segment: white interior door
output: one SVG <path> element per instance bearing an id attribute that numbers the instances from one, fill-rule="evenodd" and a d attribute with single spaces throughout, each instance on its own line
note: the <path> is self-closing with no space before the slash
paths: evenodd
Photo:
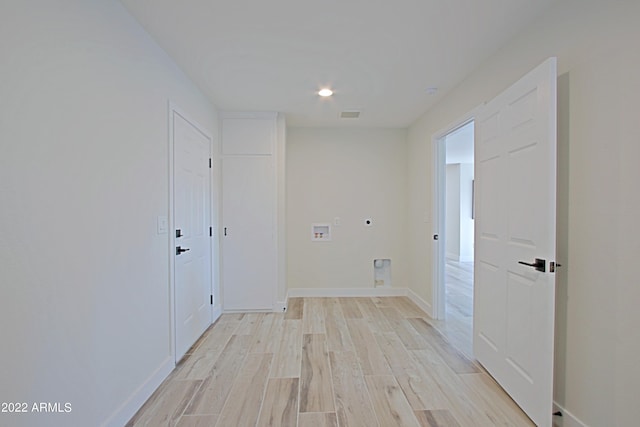
<path id="1" fill-rule="evenodd" d="M 175 261 L 174 294 L 176 362 L 180 359 L 212 322 L 212 307 L 210 298 L 212 294 L 211 265 L 211 249 L 209 233 L 210 219 L 210 184 L 209 173 L 210 139 L 194 125 L 173 110 L 174 182 L 174 191 Z"/>
<path id="2" fill-rule="evenodd" d="M 476 244 L 474 310 L 474 354 L 478 360 L 539 427 L 552 425 L 554 316 L 555 292 L 556 118 L 556 59 L 550 58 L 486 105 L 476 119 Z M 521 263 L 535 264 L 537 258 L 541 270 Z"/>
<path id="3" fill-rule="evenodd" d="M 223 302 L 225 310 L 273 310 L 276 284 L 276 251 L 274 231 L 274 206 L 273 165 L 272 156 L 230 156 L 224 158 L 222 167 L 223 183 Z"/>

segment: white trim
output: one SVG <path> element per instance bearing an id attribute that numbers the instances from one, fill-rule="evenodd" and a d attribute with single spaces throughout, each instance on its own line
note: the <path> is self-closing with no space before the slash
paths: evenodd
<path id="1" fill-rule="evenodd" d="M 224 311 L 223 309 L 223 314 L 238 314 L 257 313 L 273 313 L 277 312 L 276 310 L 262 309 L 225 309 Z M 279 312 L 282 313 L 282 311 Z"/>
<path id="2" fill-rule="evenodd" d="M 175 242 L 174 199 L 174 148 L 174 130 L 173 113 L 177 108 L 169 99 L 168 106 L 168 156 L 169 162 L 168 166 L 169 172 L 169 180 L 168 184 L 169 192 L 168 217 L 169 231 L 168 247 L 169 261 L 169 314 L 170 320 L 169 324 L 170 332 L 170 350 L 175 366 L 176 362 L 175 321 L 175 300 L 174 296 L 175 284 L 175 259 L 173 254 Z"/>
<path id="3" fill-rule="evenodd" d="M 279 301 L 274 304 L 273 312 L 280 313 L 286 312 L 287 306 L 287 301 Z"/>
<path id="4" fill-rule="evenodd" d="M 465 114 L 461 116 L 457 119 L 451 122 L 446 126 L 438 131 L 433 135 L 432 140 L 436 139 L 440 139 L 457 130 L 461 128 L 475 119 L 481 109 L 484 105 L 484 103 L 477 106 L 472 109 Z"/>
<path id="5" fill-rule="evenodd" d="M 286 299 L 287 287 L 287 249 L 286 226 L 287 224 L 286 215 L 287 208 L 286 197 L 286 121 L 285 116 L 278 112 L 276 122 L 276 131 L 274 161 L 274 169 L 276 172 L 276 206 L 275 217 L 277 221 L 275 234 L 277 247 L 277 270 L 276 309 L 281 309 L 286 312 L 287 303 Z M 277 300 L 284 298 L 284 301 Z"/>
<path id="6" fill-rule="evenodd" d="M 438 235 L 438 240 L 432 240 L 432 315 L 434 319 L 443 319 L 445 315 L 444 265 L 445 255 L 445 174 L 446 170 L 445 165 L 446 160 L 445 133 L 443 137 L 439 135 L 432 138 L 432 235 Z"/>
<path id="7" fill-rule="evenodd" d="M 444 282 L 445 238 L 445 191 L 444 187 L 446 154 L 445 137 L 449 134 L 474 120 L 482 106 L 478 106 L 432 135 L 432 191 L 431 195 L 432 215 L 432 235 L 439 235 L 438 240 L 432 240 L 432 283 L 433 319 L 443 319 L 445 315 L 445 289 Z"/>
<path id="8" fill-rule="evenodd" d="M 161 364 L 141 386 L 136 389 L 132 395 L 110 416 L 100 425 L 103 427 L 120 427 L 127 424 L 131 419 L 154 392 L 173 370 L 175 366 L 172 354 L 161 363 Z"/>
<path id="9" fill-rule="evenodd" d="M 562 412 L 562 416 L 554 416 L 553 419 L 554 426 L 561 427 L 589 427 L 585 423 L 580 420 L 574 415 L 560 405 L 556 401 L 553 404 L 553 411 L 554 413 L 558 411 Z"/>
<path id="10" fill-rule="evenodd" d="M 431 304 L 424 300 L 416 293 L 411 289 L 409 289 L 408 292 L 407 296 L 421 309 L 430 317 L 433 318 L 433 309 Z"/>
<path id="11" fill-rule="evenodd" d="M 176 355 L 172 352 L 159 367 L 105 422 L 101 424 L 101 427 L 119 427 L 127 424 L 137 412 L 171 373 L 175 368 L 175 363 L 173 360 Z M 212 323 L 216 321 L 222 314 L 222 309 L 220 303 L 213 308 L 213 318 Z"/>
<path id="12" fill-rule="evenodd" d="M 299 288 L 289 289 L 288 294 L 288 298 L 295 297 L 368 297 L 391 296 L 408 296 L 408 288 L 389 288 L 379 287 L 377 288 Z"/>

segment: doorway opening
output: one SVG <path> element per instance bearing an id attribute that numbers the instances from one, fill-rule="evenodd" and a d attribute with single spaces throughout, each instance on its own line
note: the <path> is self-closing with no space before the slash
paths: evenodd
<path id="1" fill-rule="evenodd" d="M 434 204 L 435 233 L 438 237 L 435 247 L 434 266 L 434 315 L 436 325 L 451 342 L 468 356 L 472 356 L 473 318 L 474 233 L 474 122 L 471 115 L 438 134 L 434 139 L 434 169 L 435 173 Z"/>

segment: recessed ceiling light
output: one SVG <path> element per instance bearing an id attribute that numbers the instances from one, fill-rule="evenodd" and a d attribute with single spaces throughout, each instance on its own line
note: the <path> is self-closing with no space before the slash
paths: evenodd
<path id="1" fill-rule="evenodd" d="M 332 96 L 333 92 L 333 91 L 327 88 L 323 88 L 325 89 L 321 89 L 318 93 L 321 97 L 328 97 Z"/>

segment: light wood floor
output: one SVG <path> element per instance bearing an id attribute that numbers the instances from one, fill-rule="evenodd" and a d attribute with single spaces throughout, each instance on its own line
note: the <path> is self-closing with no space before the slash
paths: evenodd
<path id="1" fill-rule="evenodd" d="M 365 427 L 418 426 L 529 426 L 534 425 L 487 374 L 446 339 L 415 304 L 405 297 L 379 298 L 290 298 L 287 313 L 224 314 L 191 349 L 188 355 L 128 424 L 128 426 L 315 426 L 361 426 Z"/>
<path id="2" fill-rule="evenodd" d="M 473 263 L 465 263 L 457 262 L 447 259 L 445 266 L 445 286 L 446 290 L 445 319 L 430 321 L 448 340 L 468 357 L 472 357 L 473 313 Z"/>
<path id="3" fill-rule="evenodd" d="M 447 306 L 447 314 L 452 316 L 465 317 L 472 317 L 473 313 L 473 272 L 474 264 L 471 262 L 459 262 L 447 260 L 445 267 L 445 274 Z"/>

